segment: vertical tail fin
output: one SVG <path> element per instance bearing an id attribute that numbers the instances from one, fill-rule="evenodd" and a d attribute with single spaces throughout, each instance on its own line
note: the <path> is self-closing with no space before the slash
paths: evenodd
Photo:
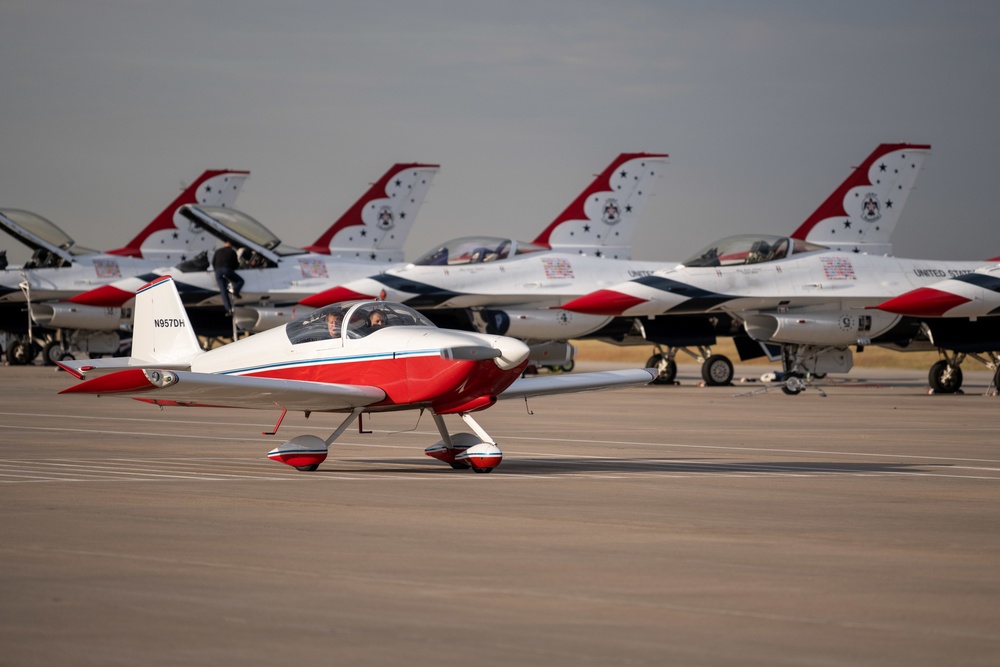
<path id="1" fill-rule="evenodd" d="M 137 257 L 161 261 L 164 266 L 170 266 L 193 256 L 204 250 L 211 251 L 216 245 L 215 238 L 176 214 L 179 208 L 186 204 L 232 207 L 245 181 L 249 175 L 249 171 L 218 170 L 207 170 L 193 183 L 189 186 L 134 238 L 125 247 L 108 251 L 109 254 Z"/>
<path id="2" fill-rule="evenodd" d="M 163 276 L 144 285 L 136 293 L 134 312 L 132 358 L 146 362 L 169 364 L 189 364 L 191 360 L 203 353 L 186 311 L 182 303 L 173 280 L 170 276 Z"/>
<path id="3" fill-rule="evenodd" d="M 623 259 L 631 258 L 631 239 L 644 205 L 653 192 L 667 158 L 666 154 L 627 153 L 619 155 L 533 242 L 558 250 Z"/>
<path id="4" fill-rule="evenodd" d="M 439 165 L 412 163 L 394 165 L 349 209 L 306 250 L 341 257 L 386 262 L 403 262 L 403 246 Z"/>
<path id="5" fill-rule="evenodd" d="M 875 254 L 892 254 L 890 238 L 923 163 L 931 148 L 927 145 L 900 143 L 880 145 L 820 206 L 792 235 L 792 237 L 828 246 L 839 251 Z"/>

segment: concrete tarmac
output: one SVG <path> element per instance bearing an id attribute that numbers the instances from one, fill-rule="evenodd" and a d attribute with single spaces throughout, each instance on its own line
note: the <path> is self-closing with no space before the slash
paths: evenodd
<path id="1" fill-rule="evenodd" d="M 302 432 L 327 436 L 341 419 L 333 415 L 288 415 L 277 436 L 264 436 L 279 412 L 155 407 L 123 399 L 55 395 L 75 380 L 42 367 L 0 367 L 0 665 L 730 665 L 997 665 L 1000 655 L 1000 398 L 984 396 L 990 375 L 968 369 L 965 395 L 926 395 L 926 372 L 861 370 L 793 397 L 775 391 L 746 395 L 761 384 L 698 388 L 697 367 L 681 365 L 681 384 L 505 402 L 476 416 L 504 450 L 504 463 L 488 476 L 453 470 L 421 453 L 439 438 L 429 417 L 406 413 L 375 416 L 342 436 L 318 472 L 304 474 L 264 458 L 272 446 Z M 738 376 L 757 377 L 762 369 L 738 369 Z"/>

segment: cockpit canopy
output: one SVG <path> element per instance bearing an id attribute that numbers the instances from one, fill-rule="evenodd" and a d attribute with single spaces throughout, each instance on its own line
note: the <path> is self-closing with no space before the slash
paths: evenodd
<path id="1" fill-rule="evenodd" d="M 351 339 L 363 338 L 387 327 L 409 326 L 436 327 L 431 321 L 410 307 L 398 303 L 366 300 L 341 302 L 318 309 L 301 320 L 296 320 L 285 325 L 285 332 L 292 344 L 296 344 L 326 340 L 338 340 L 344 337 Z"/>
<path id="2" fill-rule="evenodd" d="M 21 242 L 36 251 L 31 261 L 25 263 L 25 268 L 46 268 L 62 266 L 68 264 L 67 256 L 79 257 L 78 256 L 98 254 L 98 251 L 77 245 L 73 239 L 54 223 L 32 212 L 15 209 L 0 209 L 0 227 Z M 61 251 L 62 257 L 52 255 Z"/>
<path id="3" fill-rule="evenodd" d="M 414 265 L 423 266 L 451 266 L 487 262 L 501 260 L 518 255 L 549 250 L 547 247 L 531 243 L 496 237 L 481 236 L 483 237 L 463 237 L 451 240 L 437 247 L 414 261 Z"/>
<path id="4" fill-rule="evenodd" d="M 240 247 L 245 240 L 280 256 L 303 254 L 304 250 L 285 244 L 264 225 L 250 216 L 238 210 L 222 207 L 186 205 L 179 210 L 182 215 L 211 233 L 225 240 L 231 240 Z"/>
<path id="5" fill-rule="evenodd" d="M 737 235 L 724 238 L 704 248 L 682 264 L 687 267 L 707 267 L 730 266 L 753 264 L 783 259 L 791 255 L 827 249 L 826 247 L 795 238 L 766 235 Z"/>

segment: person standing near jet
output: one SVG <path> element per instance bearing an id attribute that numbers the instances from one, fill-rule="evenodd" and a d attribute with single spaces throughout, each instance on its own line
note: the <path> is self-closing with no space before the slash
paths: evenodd
<path id="1" fill-rule="evenodd" d="M 229 288 L 231 285 L 233 292 L 233 297 L 237 299 L 241 298 L 241 290 L 245 282 L 236 271 L 239 265 L 238 255 L 228 240 L 214 253 L 212 263 L 216 279 L 221 295 L 226 314 L 232 314 L 232 305 L 229 295 Z"/>

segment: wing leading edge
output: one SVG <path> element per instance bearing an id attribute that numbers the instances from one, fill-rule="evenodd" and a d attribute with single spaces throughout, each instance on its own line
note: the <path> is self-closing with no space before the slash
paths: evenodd
<path id="1" fill-rule="evenodd" d="M 621 370 L 568 374 L 542 377 L 522 378 L 517 380 L 496 398 L 500 399 L 523 398 L 553 394 L 574 393 L 649 384 L 659 373 L 654 369 L 627 369 Z"/>

